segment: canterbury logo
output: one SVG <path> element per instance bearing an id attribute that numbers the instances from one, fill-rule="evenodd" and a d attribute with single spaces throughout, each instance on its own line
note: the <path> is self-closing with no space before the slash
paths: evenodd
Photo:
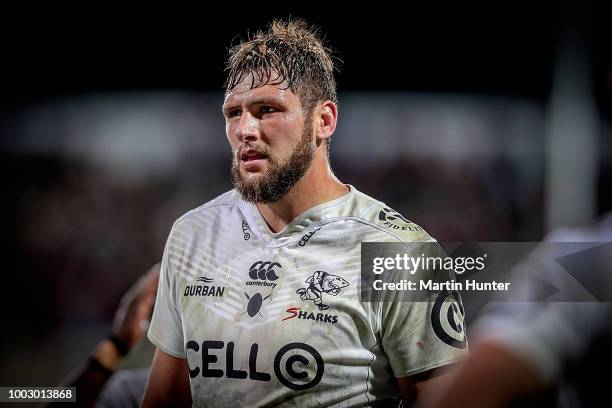
<path id="1" fill-rule="evenodd" d="M 274 281 L 280 278 L 276 274 L 276 272 L 273 268 L 277 267 L 282 270 L 282 266 L 278 262 L 274 262 L 268 261 L 267 262 L 261 261 L 256 261 L 249 269 L 249 277 L 254 280 L 261 280 Z"/>

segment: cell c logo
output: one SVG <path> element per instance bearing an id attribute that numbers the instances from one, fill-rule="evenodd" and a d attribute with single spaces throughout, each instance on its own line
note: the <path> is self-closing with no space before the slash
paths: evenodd
<path id="1" fill-rule="evenodd" d="M 314 387 L 320 382 L 324 372 L 324 363 L 322 358 L 318 351 L 307 344 L 295 342 L 283 346 L 278 352 L 274 360 L 274 371 L 276 376 L 281 383 L 292 390 L 299 391 Z M 281 367 L 284 355 L 293 350 L 300 350 L 309 354 L 316 364 L 316 371 L 314 377 L 309 382 L 300 382 L 306 380 L 309 374 L 306 370 L 298 371 L 295 367 L 296 363 L 300 363 L 305 369 L 311 362 L 308 357 L 302 354 L 293 354 L 284 360 L 285 375 Z M 286 377 L 292 377 L 292 381 Z"/>
<path id="2" fill-rule="evenodd" d="M 464 319 L 465 313 L 458 293 L 454 291 L 453 292 L 443 291 L 438 296 L 432 309 L 431 318 L 432 327 L 439 339 L 450 346 L 461 349 L 466 348 L 466 339 L 464 323 Z"/>

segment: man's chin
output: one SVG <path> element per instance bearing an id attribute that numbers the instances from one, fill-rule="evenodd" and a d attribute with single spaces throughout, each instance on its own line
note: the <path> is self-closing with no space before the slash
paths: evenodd
<path id="1" fill-rule="evenodd" d="M 235 187 L 241 195 L 243 199 L 252 203 L 259 204 L 265 204 L 278 201 L 284 194 L 277 191 L 275 193 L 273 186 L 266 182 L 263 175 L 255 175 L 251 174 L 251 177 L 241 177 L 235 185 Z"/>
<path id="2" fill-rule="evenodd" d="M 235 186 L 238 191 L 244 200 L 250 202 L 254 204 L 265 204 L 271 202 L 265 197 L 261 195 L 261 189 L 259 185 L 255 183 L 252 184 L 248 183 L 242 183 L 242 184 Z"/>
<path id="3" fill-rule="evenodd" d="M 267 169 L 260 169 L 257 171 L 251 171 L 240 168 L 239 172 L 242 183 L 248 184 L 253 186 L 259 184 L 263 180 L 267 173 Z"/>

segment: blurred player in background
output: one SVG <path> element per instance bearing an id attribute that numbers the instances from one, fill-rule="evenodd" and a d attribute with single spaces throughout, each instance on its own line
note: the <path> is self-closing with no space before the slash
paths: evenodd
<path id="1" fill-rule="evenodd" d="M 91 356 L 73 373 L 62 383 L 66 386 L 76 387 L 77 402 L 79 407 L 136 407 L 140 404 L 148 375 L 148 369 L 136 370 L 124 370 L 116 371 L 121 362 L 140 341 L 144 337 L 153 308 L 159 279 L 160 264 L 158 263 L 136 282 L 122 298 L 114 318 L 111 333 L 108 337 L 100 341 Z M 48 406 L 73 406 L 73 403 L 52 403 Z"/>
<path id="2" fill-rule="evenodd" d="M 557 407 L 586 407 L 607 405 L 607 377 L 600 374 L 612 363 L 612 324 L 612 309 L 609 302 L 612 297 L 612 250 L 612 213 L 590 228 L 557 230 L 551 233 L 543 244 L 520 266 L 518 277 L 513 284 L 522 284 L 531 299 L 541 298 L 536 291 L 541 287 L 530 284 L 529 274 L 536 272 L 548 282 L 579 281 L 599 296 L 603 301 L 571 302 L 571 293 L 550 302 L 496 302 L 485 311 L 474 326 L 474 343 L 470 355 L 453 375 L 448 388 L 441 397 L 430 402 L 432 407 L 502 407 L 514 403 L 518 406 Z M 551 243 L 569 243 L 569 245 L 552 245 L 553 251 L 543 249 Z M 573 275 L 566 270 L 570 257 Z M 567 251 L 571 248 L 580 248 L 580 251 Z"/>
<path id="3" fill-rule="evenodd" d="M 144 407 L 165 405 L 221 407 L 236 406 L 396 406 L 401 395 L 406 402 L 413 402 L 422 384 L 431 384 L 433 370 L 456 362 L 465 352 L 466 342 L 453 342 L 432 328 L 431 316 L 434 299 L 414 303 L 400 302 L 372 303 L 360 301 L 360 242 L 420 242 L 433 240 L 425 231 L 378 201 L 337 180 L 329 165 L 330 139 L 337 125 L 338 113 L 333 59 L 316 32 L 301 21 L 273 22 L 266 32 L 260 32 L 230 50 L 224 107 L 227 137 L 233 153 L 232 171 L 235 189 L 186 214 L 173 224 L 165 249 L 156 304 L 148 336 L 157 348 L 143 403 Z"/>

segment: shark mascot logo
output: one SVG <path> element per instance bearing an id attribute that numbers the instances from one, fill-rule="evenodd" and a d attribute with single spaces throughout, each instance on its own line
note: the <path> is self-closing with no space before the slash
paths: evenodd
<path id="1" fill-rule="evenodd" d="M 308 278 L 305 282 L 309 284 L 308 287 L 299 289 L 295 292 L 300 295 L 301 300 L 312 300 L 320 310 L 325 310 L 330 307 L 322 302 L 322 293 L 327 293 L 335 297 L 341 290 L 341 289 L 348 286 L 349 284 L 346 280 L 338 276 L 330 274 L 324 271 L 316 271 L 313 275 Z"/>

